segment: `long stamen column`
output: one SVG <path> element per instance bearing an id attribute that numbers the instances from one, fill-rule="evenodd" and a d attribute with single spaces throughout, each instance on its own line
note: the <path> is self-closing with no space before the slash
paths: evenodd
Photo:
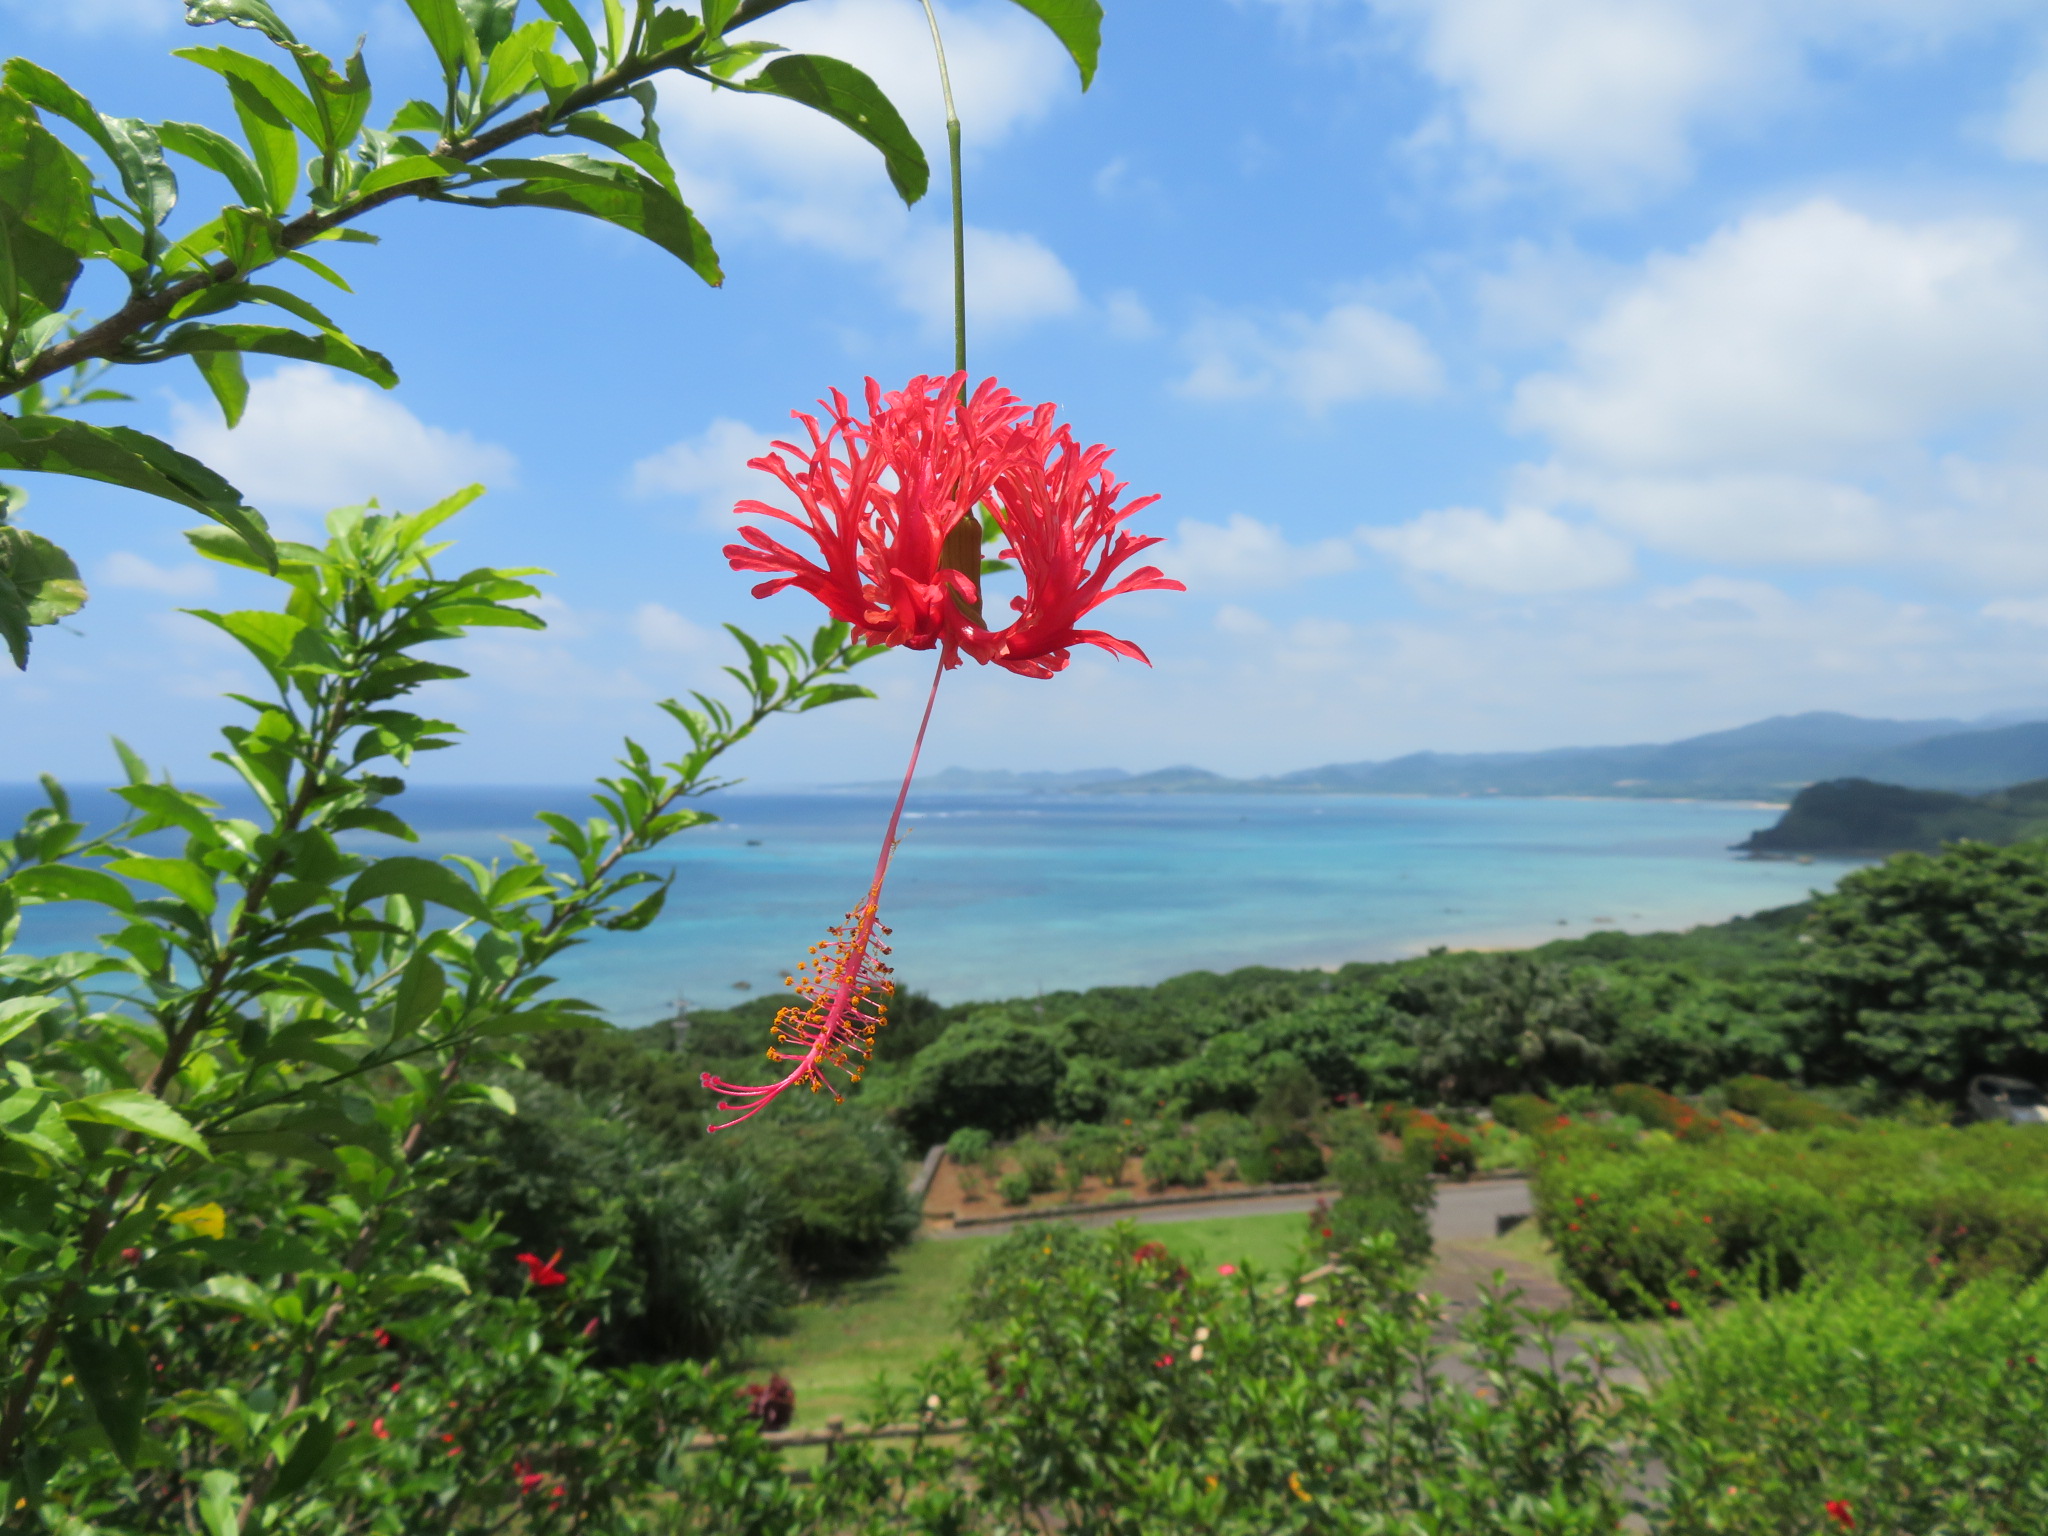
<path id="1" fill-rule="evenodd" d="M 803 1001 L 779 1010 L 766 1056 L 771 1061 L 792 1064 L 789 1073 L 773 1083 L 741 1086 L 703 1073 L 702 1085 L 720 1096 L 719 1110 L 735 1113 L 733 1118 L 707 1128 L 721 1131 L 751 1118 L 786 1090 L 799 1084 L 841 1100 L 844 1091 L 825 1074 L 829 1068 L 843 1073 L 848 1087 L 859 1080 L 872 1053 L 875 1032 L 886 1022 L 888 997 L 894 992 L 884 939 L 891 931 L 878 921 L 881 894 L 945 666 L 943 657 L 935 671 L 907 768 L 892 811 L 870 888 L 842 925 L 834 927 L 787 982 Z"/>

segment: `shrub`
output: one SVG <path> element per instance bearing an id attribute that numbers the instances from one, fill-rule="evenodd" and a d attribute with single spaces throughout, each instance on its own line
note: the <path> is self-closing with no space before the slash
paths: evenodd
<path id="1" fill-rule="evenodd" d="M 1754 1116 L 1773 1129 L 1782 1131 L 1803 1130 L 1829 1126 L 1846 1127 L 1856 1124 L 1855 1117 L 1782 1083 L 1752 1074 L 1730 1080 L 1723 1088 L 1727 1101 L 1737 1110 Z"/>
<path id="2" fill-rule="evenodd" d="M 1290 1183 L 1313 1182 L 1323 1177 L 1326 1165 L 1322 1149 L 1302 1130 L 1268 1128 L 1257 1135 L 1246 1152 L 1239 1157 L 1240 1174 L 1247 1183 Z"/>
<path id="3" fill-rule="evenodd" d="M 1246 1271 L 1222 1278 L 1123 1227 L 1104 1234 L 1040 1224 L 996 1244 L 972 1282 L 966 1347 L 916 1385 L 965 1419 L 963 1436 L 932 1449 L 928 1483 L 952 1501 L 942 1522 L 928 1506 L 917 1529 L 983 1532 L 1053 1530 L 1120 1536 L 1425 1529 L 1449 1536 L 1616 1531 L 1625 1513 L 1617 1472 L 1629 1392 L 1608 1386 L 1601 1349 L 1560 1365 L 1546 1323 L 1515 1308 L 1512 1297 L 1488 1294 L 1458 1330 L 1489 1395 L 1443 1390 L 1439 1376 L 1455 1343 L 1434 1336 L 1436 1310 L 1421 1304 L 1385 1240 L 1353 1250 L 1313 1283 Z M 828 1478 L 854 1479 L 856 1465 L 836 1455 Z M 1542 1511 L 1526 1525 L 1502 1518 L 1503 1509 Z"/>
<path id="4" fill-rule="evenodd" d="M 1013 1171 L 1002 1176 L 997 1185 L 998 1193 L 1006 1204 L 1016 1206 L 1027 1205 L 1033 1193 L 1030 1177 L 1022 1171 Z"/>
<path id="5" fill-rule="evenodd" d="M 1066 1067 L 1055 1044 L 1046 1031 L 1017 1024 L 1005 1014 L 981 1015 L 950 1028 L 912 1060 L 896 1108 L 898 1120 L 916 1141 L 925 1145 L 944 1140 L 962 1126 L 980 1127 L 997 1137 L 1011 1136 L 1055 1114 L 1055 1092 Z"/>
<path id="6" fill-rule="evenodd" d="M 1062 1144 L 1063 1156 L 1070 1165 L 1111 1185 L 1120 1184 L 1127 1153 L 1125 1140 L 1121 1130 L 1108 1127 L 1088 1126 L 1071 1131 Z"/>
<path id="7" fill-rule="evenodd" d="M 1254 1135 L 1252 1123 L 1246 1117 L 1226 1111 L 1212 1111 L 1197 1117 L 1193 1124 L 1195 1138 L 1203 1153 L 1212 1165 L 1220 1166 L 1238 1159 L 1252 1140 Z"/>
<path id="8" fill-rule="evenodd" d="M 1517 1093 L 1496 1095 L 1492 1101 L 1491 1108 L 1496 1122 L 1527 1135 L 1535 1135 L 1551 1127 L 1561 1114 L 1558 1106 L 1547 1099 L 1535 1094 Z"/>
<path id="9" fill-rule="evenodd" d="M 1620 1084 L 1609 1090 L 1610 1102 L 1618 1113 L 1634 1116 L 1646 1126 L 1667 1131 L 1682 1141 L 1700 1141 L 1720 1134 L 1725 1129 L 1719 1120 L 1703 1114 L 1693 1106 L 1663 1090 L 1640 1084 Z"/>
<path id="10" fill-rule="evenodd" d="M 1675 1331 L 1660 1341 L 1648 1446 L 1667 1470 L 1651 1528 L 1683 1536 L 1769 1536 L 1822 1529 L 1826 1501 L 1836 1500 L 1861 1531 L 1991 1533 L 2048 1530 L 2048 1482 L 2037 1473 L 2048 1453 L 2048 1287 L 1978 1281 L 1944 1299 L 1931 1287 L 1862 1279 L 1828 1284 L 1765 1305 L 1753 1297 L 1701 1317 L 1696 1329 Z"/>
<path id="11" fill-rule="evenodd" d="M 1059 1156 L 1052 1146 L 1036 1140 L 1027 1140 L 1017 1144 L 1014 1150 L 1015 1168 L 1027 1178 L 1031 1192 L 1035 1194 L 1048 1192 L 1057 1185 L 1059 1173 Z"/>
<path id="12" fill-rule="evenodd" d="M 1337 1250 L 1347 1250 L 1368 1239 L 1385 1234 L 1402 1260 L 1413 1264 L 1427 1259 L 1432 1251 L 1430 1216 L 1435 1200 L 1434 1187 L 1426 1172 L 1412 1161 L 1387 1157 L 1375 1147 L 1357 1144 L 1337 1155 L 1332 1171 L 1342 1193 L 1322 1218 L 1331 1235 L 1327 1242 Z"/>
<path id="13" fill-rule="evenodd" d="M 1157 1139 L 1147 1150 L 1143 1164 L 1144 1176 L 1153 1187 L 1162 1188 L 1172 1185 L 1199 1187 L 1205 1183 L 1210 1161 L 1198 1141 L 1185 1135 Z"/>
<path id="14" fill-rule="evenodd" d="M 1771 1292 L 1797 1288 L 1815 1274 L 1873 1265 L 1950 1284 L 2000 1272 L 2028 1280 L 2048 1270 L 2048 1128 L 1984 1126 L 1961 1131 L 1876 1125 L 1849 1131 L 1790 1132 L 1761 1137 L 1724 1137 L 1707 1144 L 1619 1142 L 1594 1129 L 1572 1128 L 1544 1139 L 1533 1190 L 1538 1214 L 1574 1289 L 1600 1305 L 1626 1314 L 1669 1313 L 1751 1282 Z"/>
<path id="15" fill-rule="evenodd" d="M 946 1143 L 947 1155 L 957 1164 L 970 1167 L 979 1165 L 986 1161 L 994 1145 L 994 1138 L 986 1129 L 976 1126 L 967 1126 L 954 1131 Z"/>
<path id="16" fill-rule="evenodd" d="M 1403 1155 L 1429 1171 L 1460 1179 L 1468 1179 L 1476 1169 L 1476 1155 L 1470 1138 L 1432 1113 L 1418 1110 L 1408 1110 L 1398 1117 L 1399 1134 Z"/>
<path id="17" fill-rule="evenodd" d="M 1475 1138 L 1476 1169 L 1490 1172 L 1531 1168 L 1534 1162 L 1536 1139 L 1495 1121 L 1479 1128 Z"/>

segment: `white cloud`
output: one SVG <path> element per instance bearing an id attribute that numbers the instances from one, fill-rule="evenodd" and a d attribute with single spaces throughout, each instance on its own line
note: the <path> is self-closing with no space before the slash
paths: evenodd
<path id="1" fill-rule="evenodd" d="M 635 610 L 630 621 L 632 632 L 643 649 L 660 654 L 683 655 L 701 655 L 713 647 L 715 639 L 711 632 L 662 604 L 646 601 Z"/>
<path id="2" fill-rule="evenodd" d="M 1994 137 L 2000 148 L 2012 159 L 2031 162 L 2048 162 L 2048 59 L 2043 59 L 2017 77 L 2011 86 L 2004 111 L 1995 129 Z"/>
<path id="3" fill-rule="evenodd" d="M 1221 526 L 1190 519 L 1179 522 L 1172 548 L 1161 562 L 1195 590 L 1281 587 L 1308 578 L 1350 570 L 1356 563 L 1355 551 L 1348 540 L 1333 537 L 1308 546 L 1289 545 L 1280 529 L 1238 512 Z"/>
<path id="4" fill-rule="evenodd" d="M 1360 539 L 1411 569 L 1491 592 L 1514 594 L 1559 593 L 1608 586 L 1627 579 L 1634 569 L 1627 547 L 1597 528 L 1569 523 L 1538 507 L 1514 506 L 1497 518 L 1477 509 L 1451 508 L 1428 512 L 1399 527 L 1361 529 Z"/>
<path id="5" fill-rule="evenodd" d="M 729 529 L 734 505 L 745 498 L 777 502 L 781 485 L 765 473 L 748 468 L 749 461 L 769 453 L 770 436 L 736 419 L 720 417 L 700 434 L 671 444 L 633 464 L 630 487 L 633 494 L 640 497 L 677 496 L 695 500 L 704 523 Z"/>
<path id="6" fill-rule="evenodd" d="M 1992 220 L 1904 223 L 1879 220 L 1826 198 L 1746 219 L 1682 256 L 1653 256 L 1641 278 L 1573 340 L 1571 370 L 1529 378 L 1516 393 L 1515 424 L 1549 433 L 1566 451 L 1613 465 L 1690 469 L 1739 463 L 1797 468 L 1838 463 L 2003 403 L 2048 381 L 2048 355 L 2033 341 L 2048 307 L 2048 273 L 2011 223 Z"/>
<path id="7" fill-rule="evenodd" d="M 825 116 L 786 100 L 709 89 L 681 80 L 664 83 L 660 108 L 668 149 L 689 200 L 720 239 L 737 232 L 759 233 L 874 265 L 896 298 L 938 328 L 950 322 L 950 236 L 941 226 L 947 207 L 943 112 L 927 25 L 918 6 L 898 0 L 813 0 L 777 13 L 756 30 L 793 50 L 828 54 L 862 67 L 897 105 L 924 147 L 932 170 L 931 191 L 915 214 L 902 207 L 876 150 Z M 1013 5 L 986 2 L 961 8 L 939 7 L 955 94 L 963 113 L 963 138 L 970 160 L 1038 119 L 1057 101 L 1079 95 L 1073 66 L 1045 27 Z M 969 228 L 969 302 L 977 318 L 994 327 L 1019 326 L 1077 309 L 1079 292 L 1060 259 L 1030 234 Z"/>
<path id="8" fill-rule="evenodd" d="M 2048 598 L 2000 599 L 1985 605 L 1981 612 L 1988 618 L 2038 628 L 2048 628 Z"/>
<path id="9" fill-rule="evenodd" d="M 162 567 L 142 556 L 127 550 L 116 550 L 107 556 L 101 567 L 99 581 L 109 587 L 142 590 L 182 600 L 194 600 L 208 596 L 216 589 L 215 572 L 208 567 L 194 562 Z"/>
<path id="10" fill-rule="evenodd" d="M 1227 604 L 1219 608 L 1214 619 L 1214 627 L 1220 633 L 1239 638 L 1260 637 L 1270 633 L 1272 626 L 1264 617 L 1253 611 L 1234 604 Z"/>
<path id="11" fill-rule="evenodd" d="M 1103 301 L 1104 316 L 1110 335 L 1125 340 L 1142 340 L 1157 334 L 1158 325 L 1140 296 L 1127 288 L 1108 293 Z"/>
<path id="12" fill-rule="evenodd" d="M 244 420 L 231 432 L 211 407 L 173 400 L 173 442 L 227 476 L 257 507 L 310 511 L 377 498 L 391 505 L 411 506 L 432 502 L 473 481 L 511 484 L 517 460 L 500 446 L 423 423 L 392 396 L 313 364 L 290 364 L 252 385 Z"/>
<path id="13" fill-rule="evenodd" d="M 1813 94 L 1811 61 L 1820 54 L 1874 56 L 1888 61 L 1929 50 L 1969 30 L 2026 12 L 2025 0 L 1365 0 L 1385 31 L 1398 38 L 1445 99 L 1414 140 L 1424 154 L 1446 148 L 1468 156 L 1468 170 L 1484 175 L 1488 162 L 1538 170 L 1600 200 L 1620 200 L 1673 186 L 1689 177 L 1703 135 L 1747 133 Z"/>
<path id="14" fill-rule="evenodd" d="M 1354 302 L 1338 304 L 1318 318 L 1292 313 L 1262 321 L 1238 314 L 1215 314 L 1196 322 L 1185 339 L 1193 367 L 1178 386 L 1182 393 L 1199 399 L 1224 400 L 1276 394 L 1319 414 L 1335 404 L 1373 397 L 1416 397 L 1434 394 L 1442 385 L 1442 369 L 1423 337 L 1410 325 L 1368 305 Z"/>
<path id="15" fill-rule="evenodd" d="M 1013 331 L 1040 320 L 1071 314 L 1081 307 L 1078 284 L 1059 258 L 1032 236 L 986 230 L 970 225 L 966 231 L 967 291 L 970 334 Z M 899 302 L 936 333 L 949 331 L 953 320 L 951 232 L 932 228 L 910 239 L 905 249 L 884 267 Z"/>
<path id="16" fill-rule="evenodd" d="M 1578 472 L 1552 465 L 1524 470 L 1517 478 L 1518 488 L 1540 503 L 1566 502 L 1590 507 L 1612 525 L 1654 547 L 1700 559 L 1752 562 L 1853 563 L 1883 559 L 1899 546 L 1892 516 L 1877 497 L 1859 487 L 1808 475 L 1739 472 L 1657 476 Z"/>

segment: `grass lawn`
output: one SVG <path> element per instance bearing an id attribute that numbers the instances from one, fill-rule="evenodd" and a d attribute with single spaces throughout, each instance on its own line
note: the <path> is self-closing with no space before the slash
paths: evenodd
<path id="1" fill-rule="evenodd" d="M 891 1271 L 874 1279 L 851 1283 L 793 1309 L 790 1332 L 756 1341 L 747 1366 L 757 1380 L 779 1371 L 796 1389 L 797 1427 L 821 1427 L 828 1416 L 841 1415 L 850 1423 L 865 1422 L 867 1388 L 879 1373 L 903 1379 L 958 1339 L 954 1310 L 975 1264 L 996 1236 L 917 1240 L 899 1253 Z M 1306 1227 L 1301 1213 L 1151 1223 L 1147 1234 L 1166 1244 L 1185 1262 L 1254 1264 L 1270 1272 L 1287 1266 Z"/>

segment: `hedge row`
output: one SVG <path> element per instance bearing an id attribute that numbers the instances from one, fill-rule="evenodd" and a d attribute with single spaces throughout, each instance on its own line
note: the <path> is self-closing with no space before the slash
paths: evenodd
<path id="1" fill-rule="evenodd" d="M 2029 1280 L 2048 1271 L 2048 1129 L 1984 1125 L 1961 1130 L 1876 1125 L 1757 1136 L 1719 1136 L 1689 1145 L 1638 1139 L 1598 1127 L 1564 1126 L 1548 1134 L 1541 1145 L 1533 1188 L 1537 1213 L 1573 1287 L 1592 1302 L 1626 1315 L 1683 1312 L 1690 1303 L 1757 1284 L 1769 1292 L 1796 1288 L 1818 1271 L 1871 1265 L 1933 1277 L 1944 1284 L 2001 1272 Z"/>

